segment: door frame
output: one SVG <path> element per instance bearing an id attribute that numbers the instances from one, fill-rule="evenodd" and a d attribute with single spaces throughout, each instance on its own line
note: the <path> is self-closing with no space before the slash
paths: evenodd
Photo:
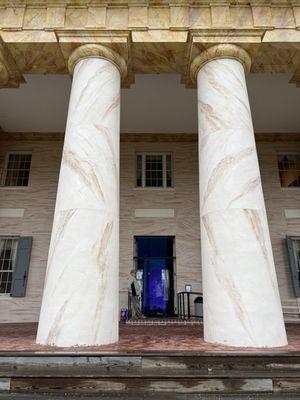
<path id="1" fill-rule="evenodd" d="M 134 235 L 133 238 L 133 258 L 134 270 L 137 271 L 137 257 L 137 238 L 172 238 L 173 242 L 173 315 L 176 316 L 177 314 L 177 278 L 176 257 L 176 239 L 175 235 Z"/>

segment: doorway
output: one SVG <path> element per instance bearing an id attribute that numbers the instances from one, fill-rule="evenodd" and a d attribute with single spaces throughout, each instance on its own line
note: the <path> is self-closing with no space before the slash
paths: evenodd
<path id="1" fill-rule="evenodd" d="M 174 266 L 175 262 L 175 238 L 172 236 L 135 236 L 135 264 L 137 273 L 137 277 L 140 282 L 142 290 L 142 311 L 145 316 L 150 317 L 169 317 L 174 316 L 174 294 L 175 270 Z"/>

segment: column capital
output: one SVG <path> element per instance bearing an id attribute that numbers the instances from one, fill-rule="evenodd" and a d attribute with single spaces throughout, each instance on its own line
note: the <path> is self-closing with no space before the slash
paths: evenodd
<path id="1" fill-rule="evenodd" d="M 70 73 L 73 74 L 76 63 L 83 59 L 90 58 L 100 58 L 108 60 L 116 66 L 120 72 L 121 78 L 125 78 L 127 74 L 127 67 L 126 62 L 123 57 L 119 55 L 116 51 L 103 45 L 97 44 L 86 44 L 80 46 L 73 51 L 70 56 L 68 62 L 68 68 Z"/>
<path id="2" fill-rule="evenodd" d="M 240 62 L 243 66 L 246 74 L 250 71 L 251 64 L 251 60 L 250 56 L 247 51 L 240 47 L 236 45 L 232 44 L 219 44 L 208 48 L 195 57 L 192 62 L 190 68 L 190 75 L 194 84 L 197 79 L 197 74 L 202 67 L 209 62 L 213 60 L 220 59 L 234 59 Z"/>

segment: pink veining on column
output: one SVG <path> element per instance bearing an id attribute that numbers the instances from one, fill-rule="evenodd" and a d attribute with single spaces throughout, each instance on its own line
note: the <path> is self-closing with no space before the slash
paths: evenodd
<path id="1" fill-rule="evenodd" d="M 45 285 L 37 339 L 37 343 L 60 346 L 72 346 L 81 345 L 85 346 L 110 344 L 118 341 L 119 241 L 119 167 L 120 101 L 120 73 L 117 67 L 106 59 L 94 57 L 82 59 L 75 65 L 58 189 Z"/>
<path id="2" fill-rule="evenodd" d="M 201 244 L 204 302 L 204 341 L 230 346 L 253 347 L 271 347 L 287 345 L 287 343 L 267 221 L 254 136 L 243 65 L 237 59 L 224 58 L 208 61 L 197 74 L 198 94 L 200 189 Z"/>

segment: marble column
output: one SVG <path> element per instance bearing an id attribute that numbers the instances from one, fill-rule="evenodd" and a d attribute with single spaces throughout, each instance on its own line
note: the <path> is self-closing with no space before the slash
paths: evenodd
<path id="1" fill-rule="evenodd" d="M 37 343 L 45 345 L 66 346 L 87 346 L 108 344 L 118 341 L 119 299 L 119 152 L 120 130 L 120 76 L 126 73 L 126 65 L 123 59 L 112 50 L 100 45 L 85 45 L 76 49 L 71 55 L 69 61 L 69 68 L 73 78 L 58 188 L 42 305 L 37 337 Z"/>
<path id="2" fill-rule="evenodd" d="M 230 346 L 253 347 L 271 347 L 287 345 L 287 341 L 281 306 L 265 207 L 245 77 L 250 68 L 251 60 L 247 52 L 235 45 L 225 44 L 213 46 L 196 57 L 191 65 L 191 77 L 197 82 L 198 92 L 198 105 L 200 200 L 201 243 L 204 304 L 204 340 L 211 343 L 217 343 Z"/>

